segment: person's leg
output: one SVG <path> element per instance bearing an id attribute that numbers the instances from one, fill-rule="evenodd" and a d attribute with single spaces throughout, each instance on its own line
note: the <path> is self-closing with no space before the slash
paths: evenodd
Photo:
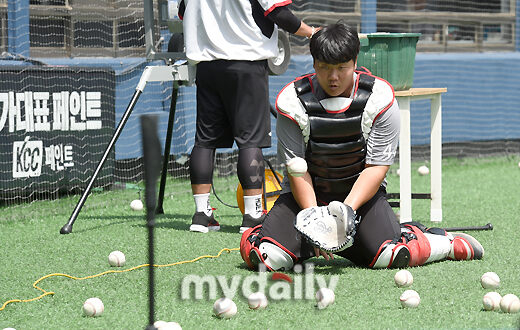
<path id="1" fill-rule="evenodd" d="M 222 147 L 231 147 L 233 143 L 233 138 L 230 132 L 226 114 L 217 89 L 213 86 L 218 85 L 218 80 L 220 69 L 220 63 L 216 62 L 200 62 L 197 67 L 197 75 L 196 79 L 197 89 L 197 110 L 195 144 L 192 151 L 189 164 L 191 185 L 196 207 L 196 211 L 192 220 L 191 231 L 206 232 L 220 229 L 218 222 L 214 218 L 209 201 L 213 172 L 215 149 Z"/>
<path id="2" fill-rule="evenodd" d="M 240 232 L 261 223 L 264 217 L 261 197 L 263 180 L 265 175 L 263 157 L 261 148 L 270 147 L 270 124 L 268 75 L 265 61 L 230 61 L 225 63 L 226 67 L 225 74 L 219 90 L 231 127 L 234 140 L 239 148 L 239 157 L 237 167 L 237 174 L 244 192 L 244 201 L 245 211 Z"/>
<path id="3" fill-rule="evenodd" d="M 313 248 L 302 237 L 296 230 L 293 223 L 297 213 L 301 210 L 290 192 L 282 195 L 276 200 L 274 205 L 266 216 L 264 223 L 248 230 L 243 233 L 241 243 L 241 253 L 249 268 L 256 269 L 261 262 L 271 270 L 289 270 L 297 263 L 314 256 Z"/>
<path id="4" fill-rule="evenodd" d="M 190 231 L 201 232 L 205 233 L 211 230 L 219 230 L 220 228 L 218 223 L 214 218 L 212 208 L 210 204 L 210 193 L 213 171 L 214 158 L 215 154 L 215 149 L 211 149 L 195 146 L 192 150 L 189 166 L 190 170 L 190 176 L 191 186 L 196 208 L 195 214 L 192 219 L 192 223 L 190 227 Z"/>
<path id="5" fill-rule="evenodd" d="M 381 247 L 390 242 L 397 242 L 401 236 L 401 232 L 399 224 L 394 213 L 385 197 L 385 192 L 381 188 L 374 197 L 357 210 L 357 215 L 361 219 L 354 237 L 354 242 L 352 246 L 344 251 L 337 254 L 346 258 L 360 266 L 370 266 L 373 262 L 374 258 L 380 254 Z M 407 263 L 408 259 L 404 260 L 397 260 L 403 263 Z"/>
<path id="6" fill-rule="evenodd" d="M 264 177 L 264 165 L 263 156 L 260 148 L 243 148 L 239 150 L 237 169 L 237 175 L 244 192 L 243 201 L 244 199 L 244 214 L 242 224 L 240 228 L 240 233 L 242 233 L 246 230 L 259 224 L 264 220 L 265 216 L 262 203 L 262 188 Z"/>
<path id="7" fill-rule="evenodd" d="M 456 260 L 464 260 L 481 259 L 484 253 L 484 249 L 477 240 L 469 235 L 461 233 L 449 233 L 439 228 L 428 228 L 417 222 L 399 224 L 392 210 L 385 197 L 385 192 L 381 189 L 372 199 L 358 210 L 361 220 L 354 241 L 353 246 L 338 254 L 345 257 L 359 265 L 374 268 L 400 268 L 408 266 L 416 266 L 447 259 Z"/>

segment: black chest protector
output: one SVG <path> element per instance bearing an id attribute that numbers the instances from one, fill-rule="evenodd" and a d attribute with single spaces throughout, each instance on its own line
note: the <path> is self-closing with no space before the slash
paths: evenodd
<path id="1" fill-rule="evenodd" d="M 365 166 L 366 150 L 366 142 L 363 136 L 361 125 L 362 117 L 366 104 L 372 92 L 375 78 L 361 71 L 356 71 L 358 75 L 358 87 L 354 95 L 352 102 L 346 111 L 339 113 L 328 113 L 313 93 L 310 79 L 301 79 L 294 82 L 296 92 L 309 117 L 310 127 L 310 134 L 306 152 L 306 160 L 308 164 L 308 171 L 312 177 L 316 193 L 319 197 L 324 195 L 336 199 L 344 199 L 350 191 L 357 178 Z"/>

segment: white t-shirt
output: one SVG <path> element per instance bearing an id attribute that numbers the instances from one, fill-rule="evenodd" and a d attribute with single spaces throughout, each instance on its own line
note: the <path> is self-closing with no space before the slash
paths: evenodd
<path id="1" fill-rule="evenodd" d="M 248 0 L 184 0 L 185 10 L 183 17 L 183 24 L 187 58 L 195 62 L 210 61 L 218 59 L 231 60 L 248 60 L 253 61 L 271 58 L 278 55 L 278 33 L 276 25 L 271 36 L 264 36 L 253 15 L 252 1 Z M 282 0 L 252 0 L 258 2 L 263 13 L 258 10 L 256 14 L 265 16 L 277 7 L 288 5 L 292 1 Z"/>

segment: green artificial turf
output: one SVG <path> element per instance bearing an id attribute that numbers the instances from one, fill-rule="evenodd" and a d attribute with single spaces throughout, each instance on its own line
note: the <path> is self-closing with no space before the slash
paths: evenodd
<path id="1" fill-rule="evenodd" d="M 195 262 L 155 268 L 156 319 L 178 322 L 184 329 L 282 329 L 479 328 L 520 328 L 520 314 L 483 311 L 482 298 L 487 291 L 480 286 L 479 279 L 483 273 L 494 270 L 501 278 L 499 293 L 520 295 L 520 243 L 520 219 L 518 215 L 520 191 L 519 157 L 504 158 L 443 159 L 443 227 L 483 225 L 491 221 L 494 231 L 472 232 L 485 248 L 485 260 L 463 262 L 447 261 L 409 269 L 415 278 L 412 288 L 421 295 L 421 303 L 417 309 L 402 309 L 398 298 L 405 289 L 396 287 L 392 279 L 396 270 L 376 270 L 357 268 L 345 259 L 338 258 L 331 262 L 320 259 L 309 259 L 315 264 L 314 277 L 327 280 L 338 278 L 335 303 L 324 310 L 317 310 L 313 299 L 271 300 L 266 310 L 250 310 L 239 289 L 234 299 L 238 308 L 238 314 L 229 320 L 217 319 L 212 312 L 213 301 L 223 294 L 219 289 L 216 298 L 210 297 L 207 285 L 204 299 L 181 299 L 181 283 L 186 277 L 213 275 L 230 284 L 234 278 L 242 285 L 246 279 L 259 274 L 247 270 L 238 251 L 224 252 L 217 258 L 203 258 Z M 68 220 L 79 196 L 0 208 L 1 257 L 0 276 L 0 306 L 10 299 L 32 299 L 42 294 L 31 285 L 43 276 L 58 273 L 81 277 L 99 274 L 105 271 L 127 269 L 147 263 L 147 229 L 143 212 L 132 211 L 129 207 L 131 201 L 139 196 L 139 189 L 92 193 L 69 235 L 59 235 L 59 229 Z M 35 301 L 9 303 L 0 313 L 0 328 L 11 327 L 18 329 L 144 329 L 148 320 L 148 269 L 144 267 L 129 272 L 108 274 L 90 279 L 76 280 L 61 276 L 51 276 L 39 282 L 38 286 L 54 294 Z M 165 214 L 156 218 L 155 242 L 155 264 L 165 265 L 206 255 L 216 255 L 224 248 L 239 247 L 241 215 L 237 209 L 225 206 L 212 197 L 212 204 L 221 226 L 221 231 L 202 234 L 188 232 L 194 208 L 188 181 L 180 194 L 173 191 L 183 184 L 169 184 L 164 205 Z M 236 178 L 217 179 L 216 188 L 220 197 L 229 204 L 236 204 Z M 82 303 L 89 297 L 99 297 L 105 304 L 105 312 L 98 318 L 82 316 Z M 281 291 L 290 289 L 293 297 L 298 295 L 297 280 L 305 284 L 303 274 L 288 272 L 295 282 L 269 281 L 266 286 L 271 289 L 277 285 Z M 413 200 L 413 218 L 429 226 L 429 200 Z M 420 176 L 413 170 L 412 192 L 428 192 L 430 176 Z M 115 250 L 124 251 L 127 261 L 123 268 L 110 267 L 107 260 L 109 253 Z M 399 192 L 399 179 L 393 166 L 389 176 L 389 192 Z M 315 291 L 319 287 L 314 283 L 311 289 Z M 303 284 L 303 291 L 311 286 Z"/>

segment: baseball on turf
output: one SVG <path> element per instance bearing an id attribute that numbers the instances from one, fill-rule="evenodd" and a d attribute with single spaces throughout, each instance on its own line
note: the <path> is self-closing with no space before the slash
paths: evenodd
<path id="1" fill-rule="evenodd" d="M 248 304 L 250 309 L 264 309 L 266 308 L 268 303 L 266 295 L 262 292 L 256 292 L 249 295 L 248 300 Z"/>
<path id="2" fill-rule="evenodd" d="M 168 322 L 159 320 L 155 322 L 154 323 L 154 327 L 159 330 L 182 330 L 182 327 L 176 322 Z"/>
<path id="3" fill-rule="evenodd" d="M 404 269 L 397 272 L 394 277 L 395 284 L 399 287 L 407 287 L 413 284 L 413 277 L 411 273 L 407 270 L 404 270 Z"/>
<path id="4" fill-rule="evenodd" d="M 316 293 L 316 297 L 317 305 L 318 309 L 323 309 L 334 303 L 335 299 L 335 295 L 333 291 L 333 290 L 330 289 L 325 287 L 324 288 L 320 288 Z"/>
<path id="5" fill-rule="evenodd" d="M 217 300 L 215 302 L 213 306 L 213 310 L 215 315 L 220 318 L 230 318 L 234 316 L 237 312 L 237 307 L 235 303 L 230 299 L 225 297 Z"/>
<path id="6" fill-rule="evenodd" d="M 414 290 L 406 290 L 401 294 L 400 299 L 401 305 L 405 308 L 414 308 L 418 306 L 420 302 L 420 297 L 418 293 Z"/>
<path id="7" fill-rule="evenodd" d="M 500 279 L 498 275 L 496 273 L 492 272 L 487 272 L 482 275 L 480 280 L 481 282 L 482 287 L 486 289 L 495 289 L 499 287 L 500 283 Z"/>
<path id="8" fill-rule="evenodd" d="M 139 199 L 135 199 L 137 200 L 133 200 L 130 204 L 131 209 L 135 211 L 138 211 L 143 210 L 143 202 Z"/>
<path id="9" fill-rule="evenodd" d="M 126 259 L 124 253 L 120 251 L 114 251 L 109 254 L 108 259 L 109 264 L 113 267 L 120 267 L 124 265 L 126 261 Z"/>
<path id="10" fill-rule="evenodd" d="M 497 292 L 489 292 L 484 295 L 483 300 L 483 306 L 485 310 L 489 311 L 496 310 L 500 309 L 501 295 Z"/>
<path id="11" fill-rule="evenodd" d="M 418 168 L 418 173 L 421 175 L 428 175 L 429 173 L 430 172 L 428 167 L 423 165 Z"/>
<path id="12" fill-rule="evenodd" d="M 288 172 L 291 176 L 298 177 L 303 176 L 307 171 L 307 163 L 304 159 L 299 157 L 297 157 L 290 159 L 287 163 L 287 168 Z"/>
<path id="13" fill-rule="evenodd" d="M 103 313 L 104 309 L 104 306 L 102 301 L 98 298 L 89 298 L 84 302 L 83 306 L 83 310 L 84 314 L 88 316 L 95 317 L 99 316 Z"/>
<path id="14" fill-rule="evenodd" d="M 503 312 L 508 313 L 516 313 L 520 311 L 520 300 L 516 295 L 512 294 L 507 294 L 502 297 L 502 298 L 500 302 L 500 307 Z"/>

